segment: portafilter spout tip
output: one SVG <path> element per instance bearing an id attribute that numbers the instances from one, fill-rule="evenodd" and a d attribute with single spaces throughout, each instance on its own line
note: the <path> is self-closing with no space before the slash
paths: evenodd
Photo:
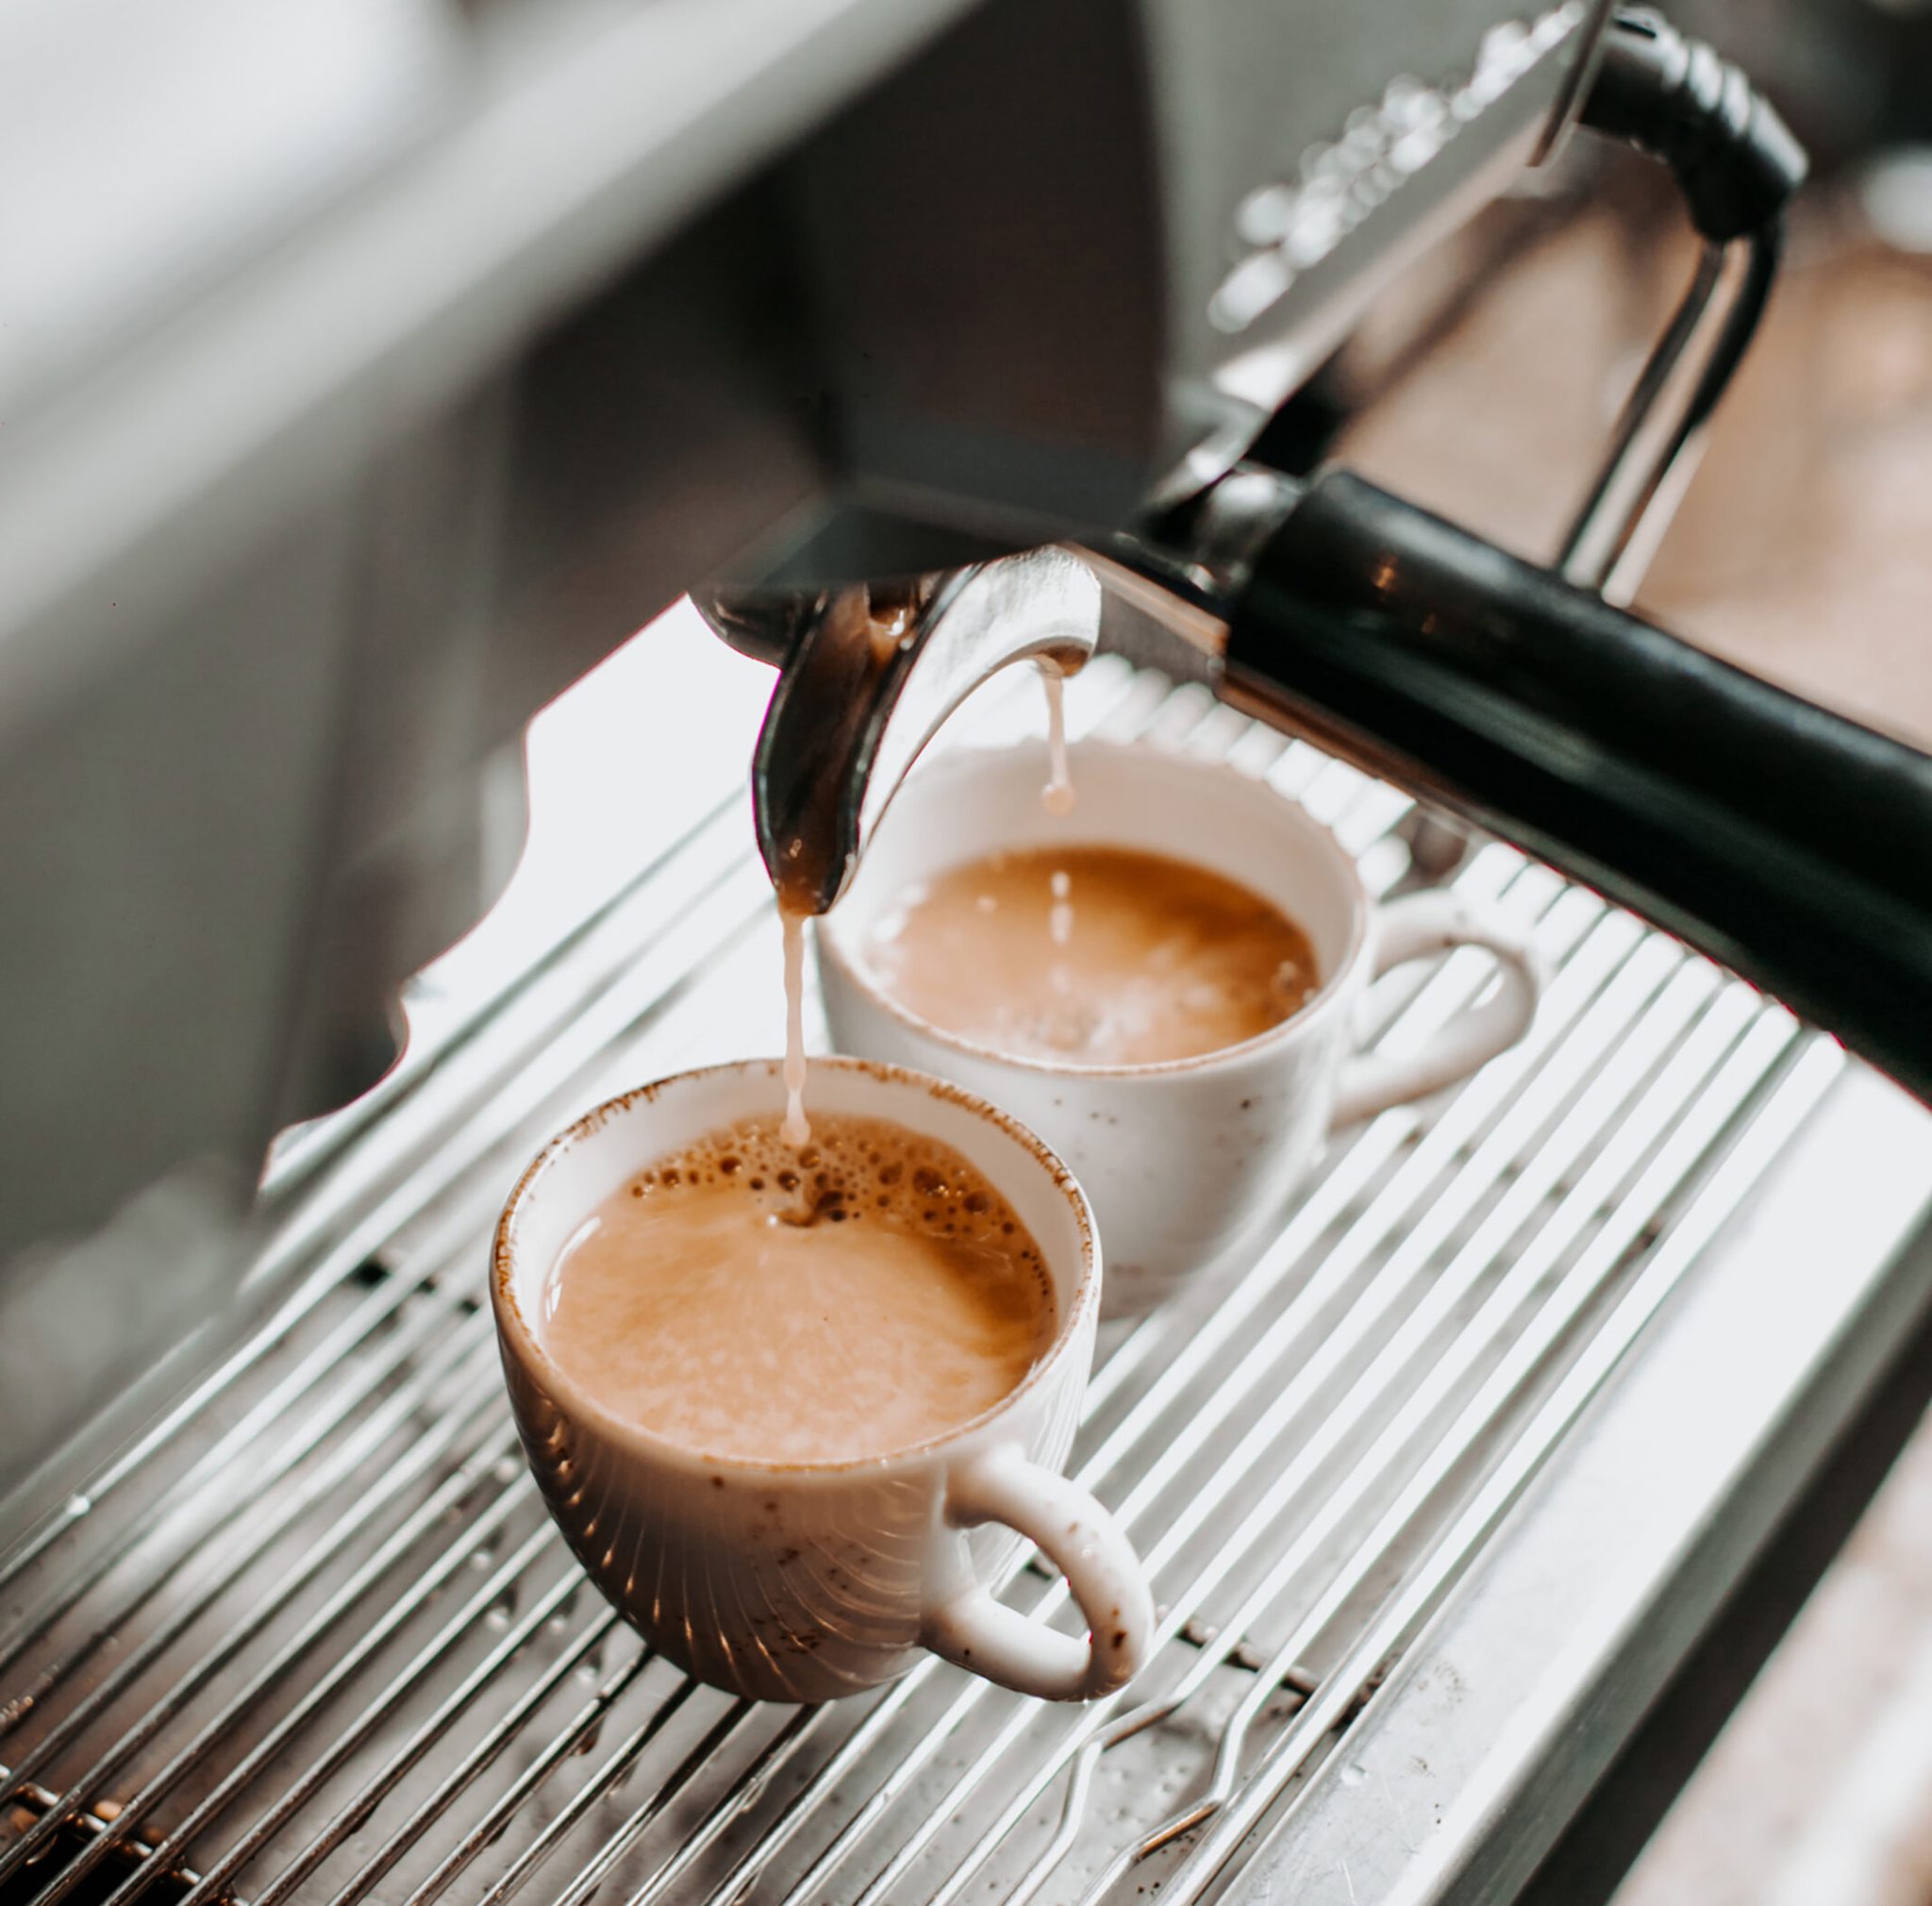
<path id="1" fill-rule="evenodd" d="M 798 618 L 754 757 L 754 806 L 760 852 L 786 911 L 823 913 L 839 898 L 904 777 L 942 723 L 979 684 L 1013 662 L 1031 659 L 1074 675 L 1092 653 L 1100 634 L 1101 591 L 1093 572 L 1067 551 L 1048 548 L 924 578 L 912 588 L 874 589 L 860 583 L 826 592 Z"/>

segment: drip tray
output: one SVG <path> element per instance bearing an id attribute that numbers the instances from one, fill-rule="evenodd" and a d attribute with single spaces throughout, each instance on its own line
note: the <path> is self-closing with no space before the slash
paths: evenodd
<path id="1" fill-rule="evenodd" d="M 231 1338 L 165 1416 L 35 1530 L 0 1568 L 0 1900 L 308 1901 L 919 1901 L 1236 1898 L 1264 1871 L 1271 1898 L 1374 1899 L 1435 1864 L 1446 1889 L 1499 1848 L 1497 1797 L 1561 1764 L 1574 1786 L 1616 1737 L 1565 1746 L 1565 1719 L 1610 1672 L 1640 1709 L 1646 1683 L 1618 1652 L 1630 1615 L 1665 1593 L 1691 1633 L 1678 1537 L 1738 1500 L 1769 1514 L 1768 1451 L 1788 1494 L 1807 1459 L 1770 1431 L 1802 1416 L 1818 1441 L 1854 1402 L 1887 1320 L 1924 1296 L 1900 1256 L 1932 1179 L 1924 1117 L 1750 988 L 1501 844 L 1482 847 L 1456 878 L 1531 927 L 1557 974 L 1531 1039 L 1453 1095 L 1339 1135 L 1245 1278 L 1106 1332 L 1073 1464 L 1126 1523 L 1156 1580 L 1160 1645 L 1132 1691 L 1094 1707 L 1047 1707 L 928 1662 L 873 1696 L 809 1710 L 746 1704 L 687 1681 L 611 1617 L 555 1537 L 514 1446 L 483 1296 L 486 1235 L 516 1170 L 547 1133 L 608 1092 L 690 1064 L 778 1046 L 777 932 L 738 795 L 703 818 L 500 997 L 424 1045 L 375 1098 L 287 1149 L 270 1190 L 274 1222 Z M 1337 829 L 1378 894 L 1413 885 L 1400 794 L 1108 658 L 1071 684 L 1074 726 L 1215 756 L 1269 779 Z M 1466 952 L 1382 981 L 1370 1003 L 1386 1046 L 1419 1041 L 1490 982 L 1483 957 Z M 1006 1589 L 1012 1605 L 1066 1623 L 1064 1585 L 1032 1563 Z M 1720 1362 L 1672 1371 L 1675 1343 L 1703 1330 Z M 1797 1262 L 1831 1222 L 1831 1269 Z M 962 726 L 1000 733 L 998 699 Z"/>

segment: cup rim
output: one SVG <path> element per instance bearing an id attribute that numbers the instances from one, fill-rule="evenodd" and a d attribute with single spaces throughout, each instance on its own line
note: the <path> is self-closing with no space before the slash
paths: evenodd
<path id="1" fill-rule="evenodd" d="M 1284 1020 L 1245 1041 L 1177 1059 L 1132 1063 L 1086 1064 L 1008 1052 L 941 1027 L 912 1011 L 878 985 L 837 926 L 837 911 L 813 917 L 812 928 L 821 960 L 830 960 L 856 989 L 911 1031 L 962 1055 L 1043 1077 L 1080 1079 L 1129 1079 L 1206 1072 L 1224 1063 L 1238 1063 L 1305 1036 L 1306 1030 L 1342 1009 L 1349 980 L 1363 960 L 1375 904 L 1362 881 L 1357 861 L 1324 825 L 1262 777 L 1244 775 L 1220 761 L 1204 760 L 1158 744 L 1084 737 L 1069 743 L 1070 763 L 1084 754 L 1151 758 L 1205 778 L 1221 779 L 1277 804 L 1279 812 L 1340 862 L 1354 907 L 1348 942 L 1341 959 L 1308 998 Z M 962 763 L 962 770 L 1012 758 L 1019 750 L 1010 745 L 955 748 L 931 764 L 928 773 L 945 772 L 952 763 Z"/>
<path id="2" fill-rule="evenodd" d="M 641 1104 L 651 1104 L 667 1087 L 724 1074 L 782 1076 L 781 1060 L 745 1059 L 690 1068 L 613 1095 L 586 1112 L 549 1140 L 519 1176 L 492 1231 L 490 1270 L 491 1302 L 500 1344 L 527 1367 L 541 1372 L 544 1388 L 563 1405 L 567 1413 L 643 1459 L 718 1478 L 720 1471 L 770 1480 L 841 1480 L 917 1466 L 992 1422 L 1055 1376 L 1099 1303 L 1100 1259 L 1095 1220 L 1084 1190 L 1060 1158 L 1024 1123 L 974 1093 L 913 1068 L 845 1055 L 813 1055 L 810 1066 L 861 1073 L 894 1089 L 913 1090 L 957 1105 L 1006 1132 L 1043 1169 L 1074 1211 L 1080 1262 L 1071 1297 L 1059 1310 L 1054 1340 L 1016 1386 L 976 1415 L 922 1441 L 877 1453 L 831 1461 L 769 1461 L 707 1451 L 671 1440 L 615 1412 L 580 1387 L 545 1349 L 511 1289 L 519 1222 L 537 1187 L 566 1153 Z"/>

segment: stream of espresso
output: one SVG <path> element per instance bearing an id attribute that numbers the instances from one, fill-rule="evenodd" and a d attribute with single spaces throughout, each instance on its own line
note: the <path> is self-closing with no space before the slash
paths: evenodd
<path id="1" fill-rule="evenodd" d="M 806 914 L 785 904 L 781 896 L 779 911 L 783 943 L 786 1043 L 782 1074 L 788 1099 L 779 1136 L 795 1148 L 810 1143 L 811 1127 L 804 1106 L 808 1066 L 803 1029 L 804 935 Z M 1048 721 L 1048 777 L 1041 794 L 1046 810 L 1056 816 L 1069 814 L 1076 801 L 1069 762 L 1064 703 L 1065 677 L 1043 660 L 1037 665 L 1045 689 Z M 1065 873 L 1054 875 L 1049 931 L 1056 945 L 1065 945 L 1072 937 L 1074 917 Z"/>
<path id="2" fill-rule="evenodd" d="M 808 1074 L 803 1027 L 804 914 L 781 906 L 780 918 L 783 937 L 786 1012 L 786 1047 L 782 1073 L 787 1091 L 787 1108 L 779 1133 L 785 1142 L 796 1148 L 808 1144 L 812 1131 L 803 1105 Z"/>
<path id="3" fill-rule="evenodd" d="M 1055 666 L 1043 661 L 1038 664 L 1045 690 L 1048 722 L 1049 777 L 1041 795 L 1047 812 L 1060 817 L 1072 811 L 1076 796 L 1070 771 L 1066 733 L 1064 700 L 1065 677 Z"/>

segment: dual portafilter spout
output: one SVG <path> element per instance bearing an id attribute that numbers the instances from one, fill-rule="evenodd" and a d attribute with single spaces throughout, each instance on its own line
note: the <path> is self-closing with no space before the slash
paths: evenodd
<path id="1" fill-rule="evenodd" d="M 1744 674 L 1588 591 L 1340 470 L 1303 482 L 1245 466 L 1090 561 L 1050 549 L 928 578 L 908 592 L 831 591 L 731 630 L 737 645 L 785 662 L 757 749 L 754 780 L 759 844 L 782 900 L 796 911 L 823 911 L 838 897 L 903 777 L 947 714 L 993 672 L 1029 657 L 1073 671 L 1093 650 L 1105 573 L 1190 638 L 1219 698 L 1282 729 L 1303 733 L 1515 843 L 1680 937 L 1827 1028 L 1919 1095 L 1932 1102 L 1932 758 Z"/>
<path id="2" fill-rule="evenodd" d="M 1776 259 L 1783 202 L 1804 175 L 1803 151 L 1735 69 L 1647 13 L 1616 18 L 1583 121 L 1659 159 L 1674 173 L 1707 249 L 1677 314 L 1645 367 L 1556 569 L 1534 565 L 1341 470 L 1302 481 L 1260 466 L 1238 465 L 1081 557 L 1048 548 L 891 586 L 848 583 L 806 593 L 713 594 L 699 604 L 725 640 L 781 667 L 753 768 L 759 844 L 784 905 L 821 912 L 837 899 L 904 775 L 944 718 L 989 675 L 1028 657 L 1071 673 L 1092 652 L 1101 621 L 1097 569 L 1191 643 L 1220 698 L 1283 729 L 1305 733 L 1527 849 L 1681 937 L 1822 1025 L 1922 1097 L 1932 1102 L 1932 757 L 1830 713 L 1698 651 L 1622 608 L 1697 453 L 1705 424 L 1753 333 Z"/>
<path id="3" fill-rule="evenodd" d="M 1064 550 L 1046 548 L 890 585 L 846 584 L 811 592 L 712 592 L 697 598 L 709 623 L 731 645 L 781 670 L 753 757 L 754 807 L 759 848 L 782 905 L 791 912 L 820 914 L 841 894 L 892 795 L 933 734 L 975 688 L 1000 670 L 1025 660 L 1071 676 L 1091 656 L 1100 633 L 1101 590 L 1093 570 Z"/>
<path id="4" fill-rule="evenodd" d="M 1307 735 L 1525 848 L 1685 940 L 1825 1028 L 1923 1098 L 1932 1101 L 1932 758 L 1746 675 L 1580 587 L 1340 470 L 1306 482 L 1242 467 L 1148 529 L 1091 560 L 1049 549 L 947 574 L 892 594 L 841 588 L 731 627 L 737 645 L 785 662 L 758 746 L 753 778 L 760 846 L 783 903 L 796 911 L 821 912 L 838 898 L 906 772 L 947 715 L 991 674 L 1029 657 L 1072 672 L 1091 653 L 1101 620 L 1098 567 L 1191 637 L 1219 698 L 1278 727 Z"/>

